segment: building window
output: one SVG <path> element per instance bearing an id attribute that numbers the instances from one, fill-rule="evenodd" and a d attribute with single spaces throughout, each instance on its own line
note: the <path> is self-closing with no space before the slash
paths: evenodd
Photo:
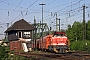
<path id="1" fill-rule="evenodd" d="M 24 32 L 24 36 L 26 37 L 30 37 L 31 33 L 29 32 Z"/>

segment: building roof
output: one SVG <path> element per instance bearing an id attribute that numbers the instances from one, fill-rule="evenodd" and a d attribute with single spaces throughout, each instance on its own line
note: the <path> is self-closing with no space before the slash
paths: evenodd
<path id="1" fill-rule="evenodd" d="M 18 21 L 17 21 L 4 32 L 7 32 L 13 30 L 34 30 L 35 29 L 34 26 L 33 26 L 27 22 L 23 19 L 22 19 Z"/>

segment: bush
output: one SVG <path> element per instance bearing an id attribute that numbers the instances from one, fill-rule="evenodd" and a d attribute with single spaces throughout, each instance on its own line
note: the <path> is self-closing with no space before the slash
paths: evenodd
<path id="1" fill-rule="evenodd" d="M 71 50 L 77 50 L 86 51 L 90 52 L 90 41 L 89 40 L 83 41 L 78 41 L 80 40 L 71 42 L 70 46 Z"/>
<path id="2" fill-rule="evenodd" d="M 8 53 L 6 49 L 5 48 L 7 47 L 3 46 L 0 46 L 0 60 L 6 60 L 4 59 L 8 58 Z"/>

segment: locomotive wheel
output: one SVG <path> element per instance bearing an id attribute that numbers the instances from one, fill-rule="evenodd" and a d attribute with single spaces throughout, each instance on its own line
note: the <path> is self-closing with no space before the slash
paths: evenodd
<path id="1" fill-rule="evenodd" d="M 67 50 L 64 48 L 60 48 L 59 52 L 57 53 L 67 53 L 65 51 Z"/>

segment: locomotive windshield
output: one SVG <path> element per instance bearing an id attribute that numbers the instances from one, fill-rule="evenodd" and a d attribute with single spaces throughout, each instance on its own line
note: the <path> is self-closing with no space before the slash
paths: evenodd
<path id="1" fill-rule="evenodd" d="M 56 32 L 55 31 L 54 36 L 66 36 L 66 33 L 64 32 Z"/>

